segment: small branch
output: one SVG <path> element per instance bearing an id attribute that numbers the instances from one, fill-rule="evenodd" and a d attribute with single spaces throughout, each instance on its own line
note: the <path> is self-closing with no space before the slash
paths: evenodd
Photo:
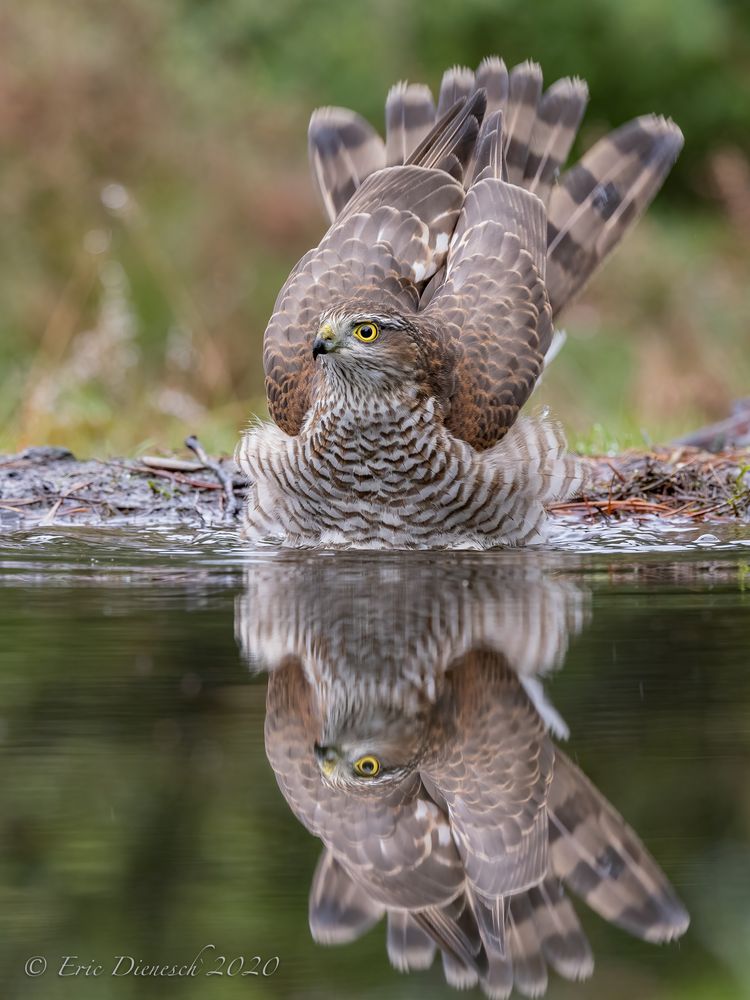
<path id="1" fill-rule="evenodd" d="M 199 471 L 205 467 L 205 463 L 201 462 L 195 462 L 171 457 L 153 456 L 142 456 L 139 460 L 142 465 L 150 469 L 162 469 L 175 472 L 192 472 Z"/>
<path id="2" fill-rule="evenodd" d="M 238 509 L 239 505 L 234 492 L 233 477 L 223 469 L 219 462 L 210 459 L 195 435 L 191 435 L 185 439 L 185 446 L 192 450 L 204 466 L 214 472 L 224 489 L 227 503 L 226 512 L 228 517 L 233 518 Z"/>

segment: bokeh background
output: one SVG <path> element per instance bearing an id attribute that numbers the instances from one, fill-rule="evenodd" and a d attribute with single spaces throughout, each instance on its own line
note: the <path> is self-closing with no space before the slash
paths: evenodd
<path id="1" fill-rule="evenodd" d="M 260 341 L 278 289 L 297 258 L 321 237 L 324 226 L 306 170 L 306 124 L 314 106 L 346 103 L 380 124 L 385 92 L 397 79 L 424 80 L 436 88 L 443 68 L 498 52 L 510 65 L 529 57 L 541 62 L 547 81 L 575 73 L 588 80 L 592 99 L 575 153 L 627 118 L 653 110 L 674 117 L 685 133 L 686 149 L 646 219 L 565 317 L 570 340 L 541 390 L 581 448 L 600 449 L 664 440 L 728 413 L 732 400 L 747 395 L 750 378 L 750 7 L 746 0 L 469 0 L 463 2 L 300 0 L 15 0 L 0 7 L 0 451 L 47 442 L 67 445 L 83 456 L 179 446 L 187 433 L 197 432 L 209 448 L 229 451 L 250 413 L 265 414 Z"/>

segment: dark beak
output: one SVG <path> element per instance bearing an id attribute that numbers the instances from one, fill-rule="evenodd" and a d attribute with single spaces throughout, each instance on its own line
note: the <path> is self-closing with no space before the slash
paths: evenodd
<path id="1" fill-rule="evenodd" d="M 312 354 L 314 361 L 321 354 L 327 353 L 332 345 L 331 342 L 320 337 L 316 337 L 313 343 Z"/>
<path id="2" fill-rule="evenodd" d="M 314 361 L 319 355 L 332 352 L 339 349 L 339 343 L 334 331 L 329 323 L 324 323 L 320 328 L 314 340 L 312 348 L 312 354 Z"/>
<path id="3" fill-rule="evenodd" d="M 325 775 L 330 776 L 333 771 L 338 759 L 338 754 L 335 748 L 330 746 L 322 746 L 316 742 L 314 745 L 314 752 L 318 763 Z"/>

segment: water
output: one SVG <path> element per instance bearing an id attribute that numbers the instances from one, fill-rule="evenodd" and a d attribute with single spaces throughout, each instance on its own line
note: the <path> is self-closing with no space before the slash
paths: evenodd
<path id="1" fill-rule="evenodd" d="M 635 830 L 677 893 L 661 915 L 679 925 L 681 899 L 692 922 L 679 941 L 658 945 L 638 940 L 575 899 L 574 904 L 596 960 L 592 979 L 578 984 L 549 973 L 548 997 L 740 998 L 750 996 L 750 546 L 747 531 L 654 523 L 638 529 L 620 525 L 594 533 L 569 524 L 552 550 L 486 554 L 302 555 L 242 551 L 232 534 L 89 530 L 0 535 L 0 976 L 3 997 L 55 998 L 198 997 L 453 997 L 438 957 L 429 970 L 400 975 L 388 964 L 383 921 L 356 941 L 332 947 L 311 940 L 307 900 L 322 844 L 293 813 L 333 840 L 364 838 L 355 871 L 365 877 L 382 804 L 420 772 L 441 786 L 433 793 L 481 803 L 480 815 L 503 773 L 527 788 L 522 804 L 540 792 L 533 761 L 550 757 L 538 718 L 570 738 L 556 741 Z M 351 770 L 374 749 L 381 772 L 379 790 Z M 408 864 L 395 888 L 414 895 L 421 884 Z M 303 801 L 324 788 L 324 804 L 312 818 Z M 269 683 L 268 751 L 287 797 L 280 790 L 263 741 Z M 321 785 L 323 759 L 329 750 L 330 783 Z M 618 863 L 611 853 L 599 859 L 614 872 Z M 447 868 L 430 890 L 452 878 Z"/>

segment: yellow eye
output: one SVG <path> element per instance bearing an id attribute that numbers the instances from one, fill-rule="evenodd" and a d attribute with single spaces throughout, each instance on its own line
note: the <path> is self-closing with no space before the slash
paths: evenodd
<path id="1" fill-rule="evenodd" d="M 356 774 L 362 777 L 369 778 L 376 776 L 379 772 L 381 768 L 379 760 L 375 757 L 371 755 L 367 755 L 358 759 L 353 765 Z"/>
<path id="2" fill-rule="evenodd" d="M 353 331 L 355 337 L 363 343 L 373 343 L 378 337 L 380 332 L 378 327 L 375 323 L 367 322 L 356 325 Z"/>

